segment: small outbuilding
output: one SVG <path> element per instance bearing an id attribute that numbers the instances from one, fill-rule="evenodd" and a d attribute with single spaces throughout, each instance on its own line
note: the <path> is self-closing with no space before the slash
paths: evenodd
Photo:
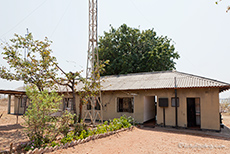
<path id="1" fill-rule="evenodd" d="M 163 72 L 158 72 L 138 73 L 123 75 L 106 76 L 102 78 L 102 89 L 101 100 L 103 108 L 102 110 L 103 120 L 107 120 L 122 116 L 122 115 L 131 116 L 139 123 L 143 123 L 153 119 L 158 125 L 172 126 L 176 127 L 195 128 L 199 129 L 220 131 L 219 95 L 220 92 L 230 89 L 230 84 L 211 79 L 176 71 L 165 71 Z M 78 106 L 80 102 L 80 96 L 76 97 L 78 105 L 76 105 L 79 113 Z M 85 105 L 84 112 L 88 110 L 93 110 Z M 95 110 L 100 110 L 99 106 L 95 104 Z"/>
<path id="2" fill-rule="evenodd" d="M 92 114 L 97 114 L 97 120 L 101 119 L 106 120 L 117 118 L 123 115 L 131 116 L 139 123 L 144 123 L 150 121 L 154 121 L 157 125 L 177 127 L 191 128 L 220 131 L 219 93 L 224 91 L 230 89 L 230 84 L 207 78 L 177 71 L 165 71 L 161 72 L 156 72 L 138 73 L 123 75 L 106 76 L 101 78 L 102 89 L 101 90 L 101 98 L 99 97 L 95 100 L 94 111 L 89 104 L 83 105 L 83 117 L 87 119 L 91 118 Z M 14 114 L 24 114 L 29 102 L 24 91 L 4 90 L 0 90 L 0 94 L 9 94 L 8 113 L 12 114 L 10 110 L 11 102 L 11 96 L 14 95 Z M 72 98 L 68 91 L 64 89 L 58 92 L 64 95 L 62 102 L 60 105 L 60 110 L 72 110 Z M 77 115 L 79 112 L 80 101 L 80 96 L 76 93 L 76 105 Z M 83 85 L 79 85 L 78 89 L 80 90 Z M 101 103 L 99 106 L 99 99 Z"/>
<path id="3" fill-rule="evenodd" d="M 26 94 L 27 93 L 23 90 L 1 90 L 0 88 L 0 94 L 8 95 L 8 109 L 7 113 L 10 114 L 20 115 L 24 114 L 28 104 L 28 100 Z M 12 113 L 11 109 L 12 101 L 14 105 L 14 110 Z"/>

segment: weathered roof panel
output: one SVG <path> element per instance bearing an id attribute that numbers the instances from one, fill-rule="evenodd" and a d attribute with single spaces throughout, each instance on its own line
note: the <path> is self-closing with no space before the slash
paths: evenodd
<path id="1" fill-rule="evenodd" d="M 102 78 L 105 81 L 101 83 L 103 87 L 102 89 L 103 91 L 120 90 L 128 90 L 149 89 L 160 89 L 171 88 L 175 88 L 175 78 L 176 80 L 176 84 L 177 88 L 195 88 L 216 87 L 223 88 L 219 91 L 230 89 L 230 84 L 211 79 L 185 73 L 174 71 L 165 71 L 163 72 L 156 72 L 140 73 L 128 74 L 126 75 L 106 76 Z"/>

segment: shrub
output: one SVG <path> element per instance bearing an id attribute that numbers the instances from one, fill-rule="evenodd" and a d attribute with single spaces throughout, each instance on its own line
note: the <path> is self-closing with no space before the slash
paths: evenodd
<path id="1" fill-rule="evenodd" d="M 43 148 L 47 144 L 55 140 L 57 136 L 61 133 L 63 133 L 65 137 L 66 136 L 69 130 L 69 125 L 73 119 L 73 115 L 67 111 L 63 112 L 62 116 L 60 117 L 54 117 L 53 115 L 59 110 L 60 102 L 62 98 L 63 97 L 57 94 L 59 93 L 53 92 L 55 91 L 49 92 L 46 90 L 42 91 L 38 91 L 35 87 L 29 87 L 26 89 L 26 93 L 30 101 L 29 105 L 25 114 L 23 117 L 25 121 L 26 131 L 27 134 L 29 138 L 33 145 L 30 146 L 30 149 L 36 148 L 37 147 L 39 148 L 43 146 Z M 27 146 L 26 149 L 29 149 Z"/>
<path id="2" fill-rule="evenodd" d="M 28 136 L 31 141 L 34 141 L 35 147 L 39 147 L 43 144 L 42 140 L 46 138 L 46 140 L 51 141 L 55 139 L 57 134 L 59 133 L 57 127 L 56 128 L 57 123 L 57 119 L 51 117 L 50 115 L 58 111 L 59 107 L 59 103 L 62 98 L 56 92 L 52 92 L 50 93 L 46 90 L 40 92 L 34 87 L 30 88 L 27 88 L 26 91 L 27 96 L 29 97 L 30 103 L 25 114 L 23 118 L 24 118 Z"/>
<path id="3" fill-rule="evenodd" d="M 87 130 L 86 125 L 85 123 L 82 122 L 74 124 L 74 133 L 75 137 L 76 135 L 80 135 L 83 130 Z"/>
<path id="4" fill-rule="evenodd" d="M 65 110 L 62 115 L 59 119 L 60 121 L 60 125 L 59 129 L 61 133 L 65 136 L 66 136 L 69 131 L 70 127 L 69 126 L 73 123 L 73 119 L 75 115 L 70 113 L 69 111 Z"/>
<path id="5" fill-rule="evenodd" d="M 66 136 L 61 139 L 61 143 L 65 144 L 72 141 L 74 138 L 74 137 L 73 133 L 68 134 L 70 133 L 68 133 Z"/>
<path id="6" fill-rule="evenodd" d="M 55 142 L 56 141 L 52 141 L 50 145 L 53 147 L 57 146 L 55 145 L 60 146 L 60 144 Z"/>

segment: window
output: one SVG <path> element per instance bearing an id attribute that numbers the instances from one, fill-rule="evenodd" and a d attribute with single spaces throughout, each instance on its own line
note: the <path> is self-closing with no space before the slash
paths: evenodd
<path id="1" fill-rule="evenodd" d="M 133 113 L 134 104 L 134 100 L 133 97 L 126 97 L 122 98 L 117 98 L 117 112 L 126 112 Z"/>
<path id="2" fill-rule="evenodd" d="M 96 103 L 94 108 L 96 109 L 94 110 L 100 110 L 100 105 L 98 101 L 100 101 L 100 97 L 99 96 L 96 100 Z M 87 106 L 87 110 L 91 110 L 91 105 L 90 101 L 93 99 L 91 98 L 89 102 L 88 100 Z"/>
<path id="3" fill-rule="evenodd" d="M 26 106 L 27 98 L 28 97 L 19 97 L 18 100 L 20 104 L 20 107 L 25 107 Z"/>
<path id="4" fill-rule="evenodd" d="M 64 103 L 63 107 L 64 105 L 63 110 L 67 109 L 71 109 L 71 107 L 73 99 L 71 98 L 64 98 L 63 101 L 63 105 Z"/>
<path id="5" fill-rule="evenodd" d="M 174 96 L 171 100 L 171 106 L 174 107 L 175 107 L 175 98 Z M 179 98 L 177 96 L 177 107 L 179 107 Z"/>

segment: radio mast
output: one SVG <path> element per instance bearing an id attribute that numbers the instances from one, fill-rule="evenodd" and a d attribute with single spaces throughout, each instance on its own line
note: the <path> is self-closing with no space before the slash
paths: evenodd
<path id="1" fill-rule="evenodd" d="M 28 48 L 25 48 L 24 51 L 24 60 L 27 61 Z M 29 35 L 29 31 L 27 27 L 26 29 L 27 33 L 25 34 L 25 38 Z M 28 41 L 27 40 L 27 42 L 28 42 Z"/>
<path id="2" fill-rule="evenodd" d="M 97 28 L 98 24 L 97 23 L 98 17 L 97 15 L 98 11 L 97 9 L 98 5 L 97 0 L 89 0 L 89 33 L 88 48 L 87 61 L 86 80 L 92 80 L 89 82 L 96 82 L 100 83 L 100 78 L 98 79 L 98 75 L 100 76 L 99 70 L 99 60 L 98 49 Z M 93 125 L 95 125 L 95 120 L 97 119 L 97 115 L 99 117 L 102 122 L 103 122 L 102 109 L 101 94 L 101 90 L 99 89 L 98 93 L 99 95 L 88 99 L 88 104 L 89 102 L 91 106 L 91 110 L 87 110 L 85 114 L 85 116 L 83 120 L 89 115 L 90 118 Z M 97 105 L 97 102 L 100 106 L 100 110 L 95 110 L 95 106 Z M 90 89 L 94 91 L 98 89 L 93 88 L 95 89 Z M 99 80 L 98 82 L 97 79 Z"/>

